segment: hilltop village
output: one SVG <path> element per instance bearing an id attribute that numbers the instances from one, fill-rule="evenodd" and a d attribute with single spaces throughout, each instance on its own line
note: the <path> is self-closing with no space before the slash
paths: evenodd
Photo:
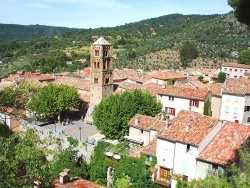
<path id="1" fill-rule="evenodd" d="M 188 68 L 181 70 L 162 70 L 147 72 L 142 70 L 126 69 L 113 69 L 112 60 L 112 46 L 105 38 L 101 37 L 91 45 L 91 67 L 75 72 L 63 72 L 55 74 L 45 74 L 26 72 L 19 72 L 1 80 L 0 85 L 0 90 L 24 80 L 44 86 L 50 83 L 58 85 L 65 84 L 75 87 L 81 99 L 81 103 L 78 113 L 81 122 L 88 126 L 93 126 L 92 113 L 96 105 L 111 95 L 138 89 L 149 93 L 162 104 L 162 108 L 158 115 L 154 117 L 137 114 L 128 121 L 129 133 L 124 139 L 136 146 L 129 151 L 128 156 L 139 158 L 143 156 L 147 156 L 147 162 L 152 163 L 153 159 L 157 161 L 151 168 L 151 180 L 157 184 L 166 187 L 176 187 L 179 177 L 184 181 L 191 181 L 195 179 L 204 179 L 208 173 L 219 174 L 226 177 L 228 173 L 228 164 L 236 162 L 238 158 L 237 151 L 248 141 L 250 134 L 250 79 L 250 66 L 232 62 L 222 63 L 220 69 L 204 68 Z M 37 127 L 31 124 L 26 125 L 24 120 L 14 118 L 14 109 L 9 109 L 9 113 L 0 114 L 1 118 L 5 120 L 10 129 L 17 132 Z M 68 166 L 65 171 L 60 174 L 60 179 L 56 182 L 55 187 L 76 187 L 81 184 L 87 187 L 104 187 L 84 179 L 76 180 L 75 182 L 69 181 Z M 95 146 L 94 142 L 99 140 L 95 136 L 98 131 L 87 137 L 97 139 L 92 142 L 84 140 L 91 149 L 81 152 L 87 160 L 91 160 L 91 154 Z M 114 168 L 110 167 L 107 170 L 107 187 L 113 186 L 112 175 Z M 124 156 L 107 150 L 105 154 L 108 158 L 119 160 Z M 224 83 L 217 83 L 219 71 L 226 73 L 226 79 Z M 66 131 L 64 135 L 53 134 L 56 137 L 63 137 L 71 133 Z M 46 126 L 37 128 L 39 132 L 46 131 Z M 84 126 L 79 125 L 79 130 L 84 132 Z M 56 132 L 53 124 L 49 130 Z M 115 145 L 118 141 L 109 141 Z M 81 134 L 77 139 L 81 141 Z M 58 124 L 57 133 L 60 128 Z"/>

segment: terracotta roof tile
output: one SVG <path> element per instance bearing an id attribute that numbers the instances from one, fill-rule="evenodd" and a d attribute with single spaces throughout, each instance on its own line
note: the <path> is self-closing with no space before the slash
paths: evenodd
<path id="1" fill-rule="evenodd" d="M 240 78 L 242 79 L 229 78 L 227 79 L 226 80 L 224 84 L 223 90 L 223 94 L 224 93 L 243 95 L 244 95 L 249 92 L 248 90 L 250 82 L 248 79 Z"/>
<path id="2" fill-rule="evenodd" d="M 136 114 L 133 118 L 132 117 L 128 123 L 129 126 L 135 127 L 139 129 L 141 129 L 146 131 L 153 130 L 158 131 L 162 130 L 165 126 L 166 125 L 166 121 L 159 120 L 159 118 L 157 117 L 151 117 L 149 116 Z M 136 116 L 138 119 L 138 123 L 136 126 L 136 120 L 135 122 Z"/>
<path id="3" fill-rule="evenodd" d="M 187 111 L 185 110 L 181 110 L 170 122 L 170 127 L 161 131 L 157 134 L 157 137 L 174 141 L 181 142 L 193 145 L 198 146 L 208 133 L 219 121 L 219 119 L 214 118 L 207 116 L 202 115 L 196 112 Z"/>
<path id="4" fill-rule="evenodd" d="M 78 78 L 63 76 L 64 77 L 60 77 L 56 79 L 53 83 L 58 84 L 66 84 L 74 87 L 81 90 L 90 91 L 90 81 L 82 78 Z"/>
<path id="5" fill-rule="evenodd" d="M 141 152 L 144 148 L 146 146 L 140 146 L 142 147 L 137 148 L 139 149 L 133 150 L 128 154 L 128 156 L 138 158 L 140 158 L 141 154 Z"/>
<path id="6" fill-rule="evenodd" d="M 161 80 L 176 79 L 186 79 L 187 77 L 179 73 L 171 71 L 165 70 L 163 71 L 157 71 L 154 75 L 153 73 L 152 78 L 155 78 Z"/>
<path id="7" fill-rule="evenodd" d="M 228 163 L 232 162 L 236 162 L 237 158 L 237 151 L 245 141 L 249 138 L 250 134 L 250 127 L 240 124 L 232 122 L 226 122 L 226 123 L 222 129 L 199 156 L 198 159 L 221 165 L 225 165 Z"/>
<path id="8" fill-rule="evenodd" d="M 209 93 L 210 92 L 206 89 L 194 88 L 182 88 L 168 85 L 166 88 L 161 88 L 157 90 L 158 94 L 162 95 L 173 96 L 183 98 L 191 99 L 195 99 L 204 101 L 207 97 Z"/>
<path id="9" fill-rule="evenodd" d="M 226 62 L 228 63 L 223 63 L 222 67 L 226 67 L 241 68 L 250 69 L 250 65 L 242 64 L 235 62 Z"/>
<path id="10" fill-rule="evenodd" d="M 120 82 L 118 87 L 121 88 L 132 91 L 133 90 L 138 89 L 142 89 L 145 87 L 141 84 L 128 82 L 127 81 L 124 81 Z"/>
<path id="11" fill-rule="evenodd" d="M 223 84 L 221 83 L 213 83 L 215 84 L 210 84 L 208 87 L 209 91 L 211 91 L 212 95 L 221 96 L 222 96 L 222 90 Z"/>
<path id="12" fill-rule="evenodd" d="M 73 180 L 67 183 L 61 184 L 60 184 L 59 180 L 56 180 L 54 184 L 55 184 L 54 188 L 105 188 L 105 186 L 102 186 L 93 182 L 83 179 L 76 179 L 74 180 Z"/>
<path id="13" fill-rule="evenodd" d="M 144 154 L 151 156 L 156 156 L 156 152 L 157 138 L 154 139 L 146 146 L 142 149 L 141 153 Z"/>

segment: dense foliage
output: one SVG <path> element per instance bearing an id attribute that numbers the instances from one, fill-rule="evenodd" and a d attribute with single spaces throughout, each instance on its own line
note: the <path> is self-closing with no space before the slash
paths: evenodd
<path id="1" fill-rule="evenodd" d="M 128 121 L 136 114 L 141 114 L 145 115 L 154 116 L 160 111 L 162 107 L 160 103 L 156 101 L 156 100 L 150 93 L 139 90 L 135 90 L 131 92 L 127 91 L 121 94 L 114 94 L 103 100 L 102 100 L 100 104 L 96 106 L 93 112 L 93 121 L 100 131 L 108 137 L 116 139 L 124 136 L 128 134 Z"/>
<path id="2" fill-rule="evenodd" d="M 32 97 L 30 102 L 28 104 L 29 109 L 38 114 L 43 115 L 58 114 L 62 112 L 63 111 L 73 108 L 77 108 L 79 104 L 80 100 L 79 95 L 77 92 L 77 89 L 71 86 L 65 85 L 59 85 L 47 84 L 49 85 L 45 86 L 38 91 L 37 94 Z"/>
<path id="3" fill-rule="evenodd" d="M 198 51 L 197 46 L 193 43 L 189 41 L 186 42 L 181 46 L 180 53 L 181 62 L 183 67 L 187 67 L 189 65 L 187 64 L 191 62 L 191 60 L 192 60 L 198 57 Z"/>
<path id="4" fill-rule="evenodd" d="M 4 77 L 19 70 L 32 71 L 38 71 L 52 73 L 66 71 L 73 72 L 89 65 L 89 46 L 96 39 L 92 36 L 103 36 L 113 44 L 115 49 L 114 67 L 118 68 L 139 68 L 147 70 L 154 70 L 166 68 L 179 68 L 180 64 L 178 57 L 169 55 L 161 56 L 166 50 L 170 49 L 174 52 L 179 50 L 184 41 L 193 41 L 199 50 L 199 56 L 203 58 L 213 58 L 214 61 L 225 61 L 234 60 L 230 54 L 235 51 L 240 51 L 247 48 L 249 39 L 249 34 L 244 25 L 237 23 L 232 13 L 223 15 L 188 15 L 174 14 L 127 24 L 120 26 L 110 28 L 82 29 L 66 33 L 62 36 L 56 37 L 47 37 L 35 39 L 27 41 L 7 41 L 0 44 L 0 61 L 2 61 L 0 68 L 0 78 Z"/>
<path id="5" fill-rule="evenodd" d="M 59 173 L 63 171 L 63 169 L 67 168 L 71 169 L 71 175 L 85 178 L 89 178 L 88 167 L 86 161 L 82 160 L 80 164 L 77 164 L 77 152 L 70 148 L 63 150 L 59 153 L 52 150 L 48 149 L 48 143 L 53 143 L 52 140 L 41 140 L 34 130 L 31 129 L 26 132 L 14 133 L 8 136 L 0 134 L 0 164 L 1 168 L 0 179 L 0 187 L 32 187 L 33 181 L 38 180 L 41 184 L 42 187 L 53 187 L 52 182 L 56 179 L 58 179 Z M 49 161 L 47 156 L 55 156 L 50 159 Z M 0 126 L 2 129 L 2 124 Z"/>
<path id="6" fill-rule="evenodd" d="M 242 50 L 239 54 L 239 58 L 238 59 L 239 63 L 250 65 L 250 49 L 246 49 L 248 50 Z"/>
<path id="7" fill-rule="evenodd" d="M 219 72 L 217 80 L 217 83 L 224 83 L 226 79 L 226 75 L 227 76 L 225 72 Z"/>
<path id="8" fill-rule="evenodd" d="M 243 23 L 249 26 L 247 27 L 250 27 L 250 13 L 249 15 L 250 9 L 250 1 L 248 0 L 228 0 L 229 5 L 234 9 L 234 14 L 238 21 Z"/>
<path id="9" fill-rule="evenodd" d="M 64 27 L 46 26 L 42 25 L 29 25 L 29 26 L 13 24 L 0 24 L 0 42 L 10 41 L 11 40 L 29 40 L 43 37 L 48 36 L 54 37 L 55 36 L 59 36 L 63 34 L 64 33 L 76 30 L 78 29 L 76 29 Z"/>

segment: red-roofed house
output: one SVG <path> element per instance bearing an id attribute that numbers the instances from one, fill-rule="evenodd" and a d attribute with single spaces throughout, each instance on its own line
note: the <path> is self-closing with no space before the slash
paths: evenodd
<path id="1" fill-rule="evenodd" d="M 159 84 L 168 84 L 166 83 L 170 80 L 174 80 L 174 81 L 187 79 L 187 77 L 186 76 L 179 73 L 167 70 L 163 70 L 165 71 L 159 71 L 155 72 L 151 77 L 153 79 L 149 82 L 151 82 Z"/>
<path id="2" fill-rule="evenodd" d="M 183 88 L 167 85 L 166 84 L 165 88 L 158 88 L 157 93 L 157 99 L 162 103 L 163 107 L 163 111 L 172 118 L 182 110 L 188 110 L 196 112 L 203 114 L 204 106 L 205 102 L 210 99 L 211 92 L 206 89 L 196 88 Z"/>
<path id="3" fill-rule="evenodd" d="M 227 122 L 220 131 L 212 141 L 205 147 L 203 151 L 201 151 L 197 159 L 197 163 L 196 178 L 205 178 L 208 171 L 212 171 L 214 173 L 227 175 L 227 168 L 230 163 L 238 161 L 238 149 L 249 139 L 250 133 L 250 127 L 240 124 L 232 122 Z"/>
<path id="4" fill-rule="evenodd" d="M 228 78 L 246 78 L 248 77 L 243 74 L 248 73 L 250 73 L 250 65 L 240 64 L 236 62 L 226 62 L 228 63 L 223 63 L 222 68 L 222 72 L 225 72 L 226 73 Z"/>

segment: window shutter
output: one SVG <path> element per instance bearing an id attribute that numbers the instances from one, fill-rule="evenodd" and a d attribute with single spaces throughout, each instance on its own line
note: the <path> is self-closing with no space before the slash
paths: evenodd
<path id="1" fill-rule="evenodd" d="M 247 106 L 245 106 L 244 111 L 245 113 L 247 110 Z"/>
<path id="2" fill-rule="evenodd" d="M 189 104 L 189 106 L 192 106 L 192 99 L 190 99 Z"/>
<path id="3" fill-rule="evenodd" d="M 173 108 L 172 111 L 172 115 L 175 116 L 175 108 Z"/>
<path id="4" fill-rule="evenodd" d="M 196 104 L 197 109 L 199 106 L 199 101 L 197 99 Z"/>

